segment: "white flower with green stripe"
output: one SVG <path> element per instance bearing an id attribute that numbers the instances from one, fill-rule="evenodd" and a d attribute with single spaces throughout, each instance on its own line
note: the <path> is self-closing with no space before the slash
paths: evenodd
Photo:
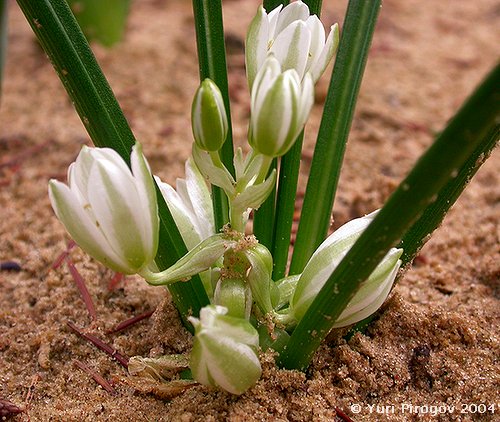
<path id="1" fill-rule="evenodd" d="M 284 70 L 295 69 L 301 79 L 309 72 L 314 82 L 318 80 L 331 60 L 337 49 L 339 39 L 338 24 L 333 25 L 327 38 L 323 26 L 317 15 L 311 15 L 308 6 L 299 0 L 284 7 L 280 5 L 269 13 L 261 6 L 251 23 L 246 37 L 246 61 L 247 77 L 251 88 L 259 70 L 263 65 L 269 53 L 274 54 Z"/>
<path id="2" fill-rule="evenodd" d="M 259 345 L 259 337 L 257 331 L 247 320 L 227 315 L 227 308 L 220 306 L 211 305 L 203 308 L 200 313 L 200 318 L 189 317 L 195 329 L 195 335 L 193 348 L 190 359 L 190 367 L 195 380 L 207 386 L 219 387 L 233 394 L 241 394 L 254 385 L 261 376 L 261 368 L 257 353 Z"/>
<path id="3" fill-rule="evenodd" d="M 256 77 L 251 96 L 251 115 L 249 131 L 249 142 L 253 149 L 259 153 L 269 157 L 277 157 L 283 155 L 290 149 L 306 123 L 314 101 L 314 88 L 311 76 L 307 73 L 302 82 L 297 72 L 293 69 L 282 71 L 280 62 L 271 54 L 266 60 Z"/>
<path id="4" fill-rule="evenodd" d="M 131 169 L 115 150 L 108 148 L 95 148 L 83 147 L 75 162 L 71 164 L 68 170 L 68 186 L 56 180 L 49 181 L 49 195 L 52 206 L 57 216 L 77 244 L 87 253 L 111 269 L 126 274 L 138 273 L 154 260 L 157 251 L 158 241 L 159 221 L 155 188 L 148 163 L 143 155 L 141 145 L 137 142 L 131 152 Z"/>
<path id="5" fill-rule="evenodd" d="M 296 322 L 300 321 L 332 273 L 375 216 L 376 211 L 364 217 L 355 219 L 342 226 L 325 240 L 318 248 L 312 256 L 298 279 L 296 287 L 290 302 L 289 315 L 290 319 Z M 361 286 L 337 320 L 334 326 L 338 328 L 358 322 L 375 312 L 383 303 L 387 297 L 394 282 L 401 263 L 400 257 L 404 250 L 392 247 L 369 277 Z"/>

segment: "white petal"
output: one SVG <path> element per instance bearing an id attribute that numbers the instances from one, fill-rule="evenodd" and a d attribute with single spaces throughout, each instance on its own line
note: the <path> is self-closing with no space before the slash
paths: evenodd
<path id="1" fill-rule="evenodd" d="M 143 215 L 139 196 L 132 175 L 122 172 L 120 168 L 113 163 L 98 160 L 91 170 L 89 181 L 93 188 L 89 190 L 89 201 L 95 215 L 106 238 L 116 254 L 129 263 L 130 268 L 139 270 L 143 265 L 147 264 L 145 246 L 142 241 L 142 223 Z"/>
<path id="2" fill-rule="evenodd" d="M 319 19 L 316 15 L 312 15 L 307 19 L 306 24 L 309 29 L 311 36 L 311 40 L 306 68 L 306 72 L 316 63 L 323 48 L 325 44 L 325 31 L 323 25 Z"/>
<path id="3" fill-rule="evenodd" d="M 251 23 L 248 30 L 246 39 L 245 52 L 246 70 L 250 88 L 252 87 L 256 74 L 262 66 L 267 55 L 269 39 L 269 23 L 267 15 L 263 7 L 261 5 L 258 11 Z"/>
<path id="4" fill-rule="evenodd" d="M 258 113 L 267 94 L 274 82 L 281 72 L 281 67 L 277 59 L 271 54 L 266 60 L 263 66 L 259 71 L 257 75 L 252 89 L 251 102 L 251 109 L 252 113 Z"/>
<path id="5" fill-rule="evenodd" d="M 90 220 L 89 215 L 85 212 L 83 207 L 87 204 L 81 204 L 74 193 L 64 184 L 52 179 L 49 183 L 49 197 L 53 208 L 57 216 L 76 243 L 86 252 L 100 262 L 116 271 L 124 273 L 128 273 L 128 264 L 117 255 L 113 251 L 108 244 L 106 239 L 94 221 Z"/>
<path id="6" fill-rule="evenodd" d="M 371 315 L 379 309 L 385 301 L 390 292 L 398 271 L 399 269 L 399 263 L 381 286 L 381 289 L 377 291 L 377 295 L 375 296 L 375 300 L 371 300 L 367 306 L 354 312 L 352 309 L 346 308 L 336 321 L 333 327 L 338 328 L 344 327 L 361 321 Z"/>
<path id="7" fill-rule="evenodd" d="M 322 50 L 320 55 L 315 63 L 311 65 L 310 71 L 312 75 L 314 82 L 318 82 L 317 81 L 323 73 L 336 52 L 338 45 L 339 41 L 339 37 L 338 24 L 334 24 L 331 28 L 331 30 L 325 45 Z"/>
<path id="8" fill-rule="evenodd" d="M 303 21 L 296 21 L 291 24 L 278 35 L 273 44 L 270 51 L 274 54 L 281 65 L 283 71 L 294 68 L 302 79 L 306 66 L 311 40 L 311 35 L 309 30 Z"/>
<path id="9" fill-rule="evenodd" d="M 283 5 L 281 4 L 270 12 L 268 13 L 267 17 L 269 24 L 268 42 L 273 39 L 275 38 L 275 34 L 277 22 L 278 22 L 279 14 L 283 7 Z"/>
<path id="10" fill-rule="evenodd" d="M 196 216 L 197 230 L 202 240 L 210 236 L 215 233 L 215 227 L 212 200 L 206 183 L 202 175 L 192 159 L 188 159 L 185 166 L 186 178 L 186 185 L 194 215 Z"/>
<path id="11" fill-rule="evenodd" d="M 291 306 L 295 315 L 299 320 L 304 314 L 312 301 L 324 285 L 329 277 L 342 259 L 363 231 L 371 222 L 374 217 L 376 212 L 364 217 L 352 220 L 342 226 L 326 239 L 317 249 L 308 262 L 297 284 L 297 286 L 291 301 Z"/>
<path id="12" fill-rule="evenodd" d="M 156 254 L 158 245 L 159 229 L 159 220 L 156 191 L 155 187 L 149 166 L 142 152 L 142 146 L 137 142 L 132 149 L 131 160 L 131 165 L 142 213 L 141 225 L 142 231 L 142 241 L 148 261 L 153 260 Z"/>
<path id="13" fill-rule="evenodd" d="M 300 94 L 299 111 L 299 115 L 297 121 L 297 123 L 301 131 L 307 121 L 311 110 L 314 103 L 314 83 L 310 74 L 308 72 L 304 78 L 302 84 L 302 89 Z"/>
<path id="14" fill-rule="evenodd" d="M 288 26 L 293 22 L 299 20 L 306 21 L 309 16 L 309 9 L 307 5 L 301 1 L 297 1 L 289 4 L 283 9 L 279 15 L 276 27 L 275 34 L 278 34 L 284 30 Z"/>
<path id="15" fill-rule="evenodd" d="M 177 192 L 169 185 L 160 181 L 157 177 L 156 179 L 164 198 L 178 228 L 186 246 L 189 250 L 191 249 L 203 240 L 196 230 L 194 220 L 192 209 L 187 206 Z"/>

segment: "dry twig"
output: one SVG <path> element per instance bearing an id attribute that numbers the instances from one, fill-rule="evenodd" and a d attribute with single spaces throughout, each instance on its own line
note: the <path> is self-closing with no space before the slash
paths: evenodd
<path id="1" fill-rule="evenodd" d="M 88 374 L 105 390 L 112 395 L 116 395 L 117 393 L 113 386 L 97 371 L 92 369 L 88 366 L 82 362 L 78 360 L 74 360 L 74 364 L 79 368 Z"/>
<path id="2" fill-rule="evenodd" d="M 66 324 L 79 335 L 83 338 L 89 341 L 93 344 L 98 348 L 108 354 L 118 362 L 125 368 L 128 369 L 128 364 L 129 358 L 123 355 L 111 346 L 100 339 L 94 335 L 83 332 L 80 328 L 70 321 Z"/>

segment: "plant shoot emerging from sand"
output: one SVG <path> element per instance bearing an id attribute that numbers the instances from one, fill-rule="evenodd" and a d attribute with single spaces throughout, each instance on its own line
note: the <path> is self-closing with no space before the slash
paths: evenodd
<path id="1" fill-rule="evenodd" d="M 275 191 L 286 187 L 285 175 L 290 170 L 289 157 L 300 152 L 302 133 L 314 102 L 314 85 L 333 58 L 339 44 L 338 25 L 333 25 L 328 37 L 318 17 L 311 13 L 307 3 L 299 0 L 267 12 L 261 6 L 250 26 L 246 41 L 246 61 L 251 113 L 248 132 L 249 153 L 232 149 L 230 117 L 226 88 L 214 78 L 204 77 L 194 97 L 192 108 L 193 148 L 185 167 L 185 179 L 178 179 L 175 188 L 154 177 L 137 141 L 128 153 L 129 133 L 119 133 L 119 154 L 107 148 L 84 148 L 68 172 L 68 186 L 52 180 L 49 185 L 50 198 L 57 216 L 77 243 L 93 257 L 113 269 L 128 274 L 138 273 L 152 285 L 163 285 L 176 292 L 174 297 L 183 317 L 191 322 L 195 335 L 190 367 L 195 380 L 205 385 L 219 387 L 233 394 L 241 394 L 256 383 L 262 373 L 257 352 L 270 346 L 279 351 L 281 365 L 302 369 L 329 330 L 358 322 L 375 312 L 388 296 L 402 262 L 403 248 L 395 246 L 446 183 L 457 168 L 461 168 L 491 127 L 491 112 L 475 126 L 475 144 L 459 137 L 462 147 L 443 164 L 441 158 L 451 133 L 435 144 L 383 209 L 349 222 L 328 237 L 320 232 L 295 245 L 294 258 L 302 263 L 292 266 L 287 277 L 272 276 L 279 248 L 270 247 L 248 230 L 247 224 L 253 211 L 270 206 L 279 209 L 281 197 Z M 352 0 L 346 16 L 344 36 L 347 41 L 339 47 L 339 76 L 334 72 L 325 110 L 336 100 L 356 97 L 380 2 L 360 2 Z M 332 108 L 346 131 L 339 143 L 346 142 L 353 106 L 351 102 L 349 106 Z M 317 218 L 329 222 L 335 184 L 333 179 L 321 205 L 328 210 Z M 108 128 L 99 123 L 91 126 L 95 145 L 105 146 L 108 141 L 101 138 Z M 331 169 L 320 161 L 331 154 L 317 153 L 311 174 L 320 169 L 328 173 Z M 180 253 L 166 265 L 160 256 L 170 247 Z M 325 116 L 317 142 L 323 142 L 332 120 Z M 208 31 L 200 43 L 200 51 L 218 43 L 206 40 L 214 34 Z M 473 97 L 476 102 L 487 105 L 491 102 L 488 79 L 485 99 Z M 168 229 L 169 244 L 163 244 L 160 231 L 162 222 Z M 307 186 L 305 208 L 309 192 L 322 190 L 321 180 L 318 186 Z M 315 224 L 304 215 L 305 234 Z M 270 231 L 274 233 L 284 222 L 273 220 Z M 431 179 L 418 183 L 430 168 L 434 170 Z M 180 293 L 179 284 L 192 288 L 192 293 Z M 103 100 L 94 103 L 105 111 L 109 108 Z M 285 197 L 285 205 L 293 207 L 294 197 Z M 204 11 L 194 2 L 197 19 Z M 341 162 L 341 151 L 332 154 Z M 215 1 L 206 7 L 220 8 Z M 91 85 L 96 78 L 84 79 Z M 280 163 L 278 179 L 276 163 Z"/>
<path id="2" fill-rule="evenodd" d="M 213 81 L 205 79 L 195 94 L 192 107 L 193 157 L 186 162 L 186 179 L 178 179 L 176 189 L 155 178 L 189 252 L 169 269 L 158 272 L 153 264 L 158 236 L 157 204 L 149 168 L 137 143 L 131 156 L 132 172 L 113 150 L 84 148 L 68 173 L 69 188 L 57 181 L 51 181 L 49 193 L 56 214 L 79 245 L 92 256 L 111 268 L 127 274 L 140 273 L 149 283 L 167 285 L 199 274 L 212 304 L 201 311 L 200 318 L 190 317 L 195 329 L 195 342 L 191 360 L 191 369 L 196 380 L 204 384 L 218 386 L 234 394 L 241 394 L 256 382 L 261 372 L 258 356 L 259 336 L 255 325 L 277 324 L 281 330 L 291 329 L 298 323 L 332 271 L 371 219 L 367 217 L 348 224 L 326 240 L 311 259 L 302 276 L 272 281 L 273 259 L 271 253 L 253 236 L 244 234 L 250 213 L 265 201 L 276 185 L 276 171 L 268 172 L 272 159 L 283 155 L 290 149 L 305 125 L 314 101 L 314 84 L 333 57 L 338 41 L 338 28 L 335 24 L 326 44 L 323 26 L 301 1 L 271 11 L 268 17 L 260 7 L 247 36 L 247 65 L 251 90 L 251 116 L 248 140 L 252 150 L 245 156 L 240 148 L 234 155 L 235 178 L 223 164 L 218 152 L 227 138 L 228 122 L 221 91 Z M 355 323 L 376 310 L 387 296 L 400 264 L 401 250 L 393 249 L 354 298 L 352 310 L 348 305 L 341 318 L 345 325 Z M 215 233 L 212 203 L 206 180 L 223 189 L 229 200 L 230 221 L 222 233 Z M 267 48 L 274 36 L 274 47 Z"/>

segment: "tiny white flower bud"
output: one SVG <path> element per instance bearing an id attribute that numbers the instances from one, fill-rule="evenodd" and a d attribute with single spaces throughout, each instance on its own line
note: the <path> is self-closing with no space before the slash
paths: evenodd
<path id="1" fill-rule="evenodd" d="M 259 345 L 259 337 L 257 331 L 247 320 L 226 315 L 227 308 L 212 305 L 204 308 L 200 311 L 200 319 L 189 317 L 195 329 L 195 336 L 190 361 L 190 367 L 195 380 L 207 386 L 217 386 L 233 394 L 242 394 L 256 383 L 261 374 L 261 368 L 257 353 Z"/>
<path id="2" fill-rule="evenodd" d="M 194 97 L 191 116 L 193 135 L 196 143 L 198 147 L 206 151 L 218 151 L 222 146 L 226 139 L 228 131 L 228 121 L 222 95 L 216 84 L 211 80 L 207 78 L 200 85 Z"/>
<path id="3" fill-rule="evenodd" d="M 131 170 L 117 152 L 109 148 L 91 148 L 84 146 L 77 159 L 68 169 L 68 186 L 56 180 L 49 181 L 49 196 L 56 215 L 79 246 L 87 253 L 113 270 L 127 274 L 135 274 L 154 260 L 158 244 L 159 219 L 158 215 L 156 193 L 149 167 L 143 155 L 140 144 L 136 143 L 131 153 Z"/>
<path id="4" fill-rule="evenodd" d="M 280 64 L 275 57 L 269 56 L 257 75 L 251 94 L 251 116 L 249 132 L 249 143 L 257 152 L 270 157 L 276 157 L 285 154 L 292 146 L 303 128 L 308 117 L 314 101 L 314 90 L 312 80 L 308 73 L 302 82 L 296 71 L 292 69 L 281 72 Z"/>

